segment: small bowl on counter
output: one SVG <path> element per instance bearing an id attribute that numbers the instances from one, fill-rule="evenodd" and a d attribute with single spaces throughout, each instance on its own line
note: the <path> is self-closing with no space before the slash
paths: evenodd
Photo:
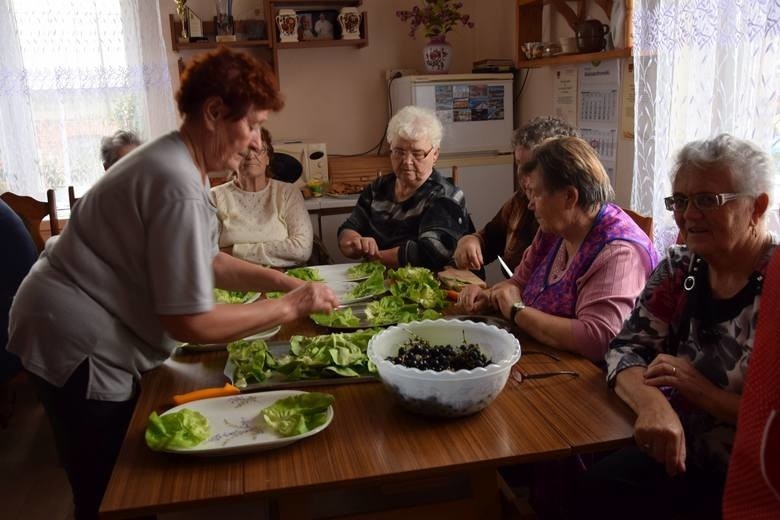
<path id="1" fill-rule="evenodd" d="M 439 319 L 414 322 L 390 327 L 376 334 L 369 342 L 367 352 L 369 358 L 377 367 L 380 378 L 385 386 L 404 408 L 415 413 L 438 417 L 458 417 L 473 414 L 487 407 L 504 388 L 512 366 L 520 359 L 522 349 L 515 335 L 492 325 L 465 320 L 449 320 Z M 412 368 L 394 363 L 387 358 L 396 357 L 400 349 L 413 335 L 427 341 L 432 345 L 460 345 L 466 342 L 476 344 L 490 362 L 487 366 L 470 369 L 436 371 L 429 369 Z"/>

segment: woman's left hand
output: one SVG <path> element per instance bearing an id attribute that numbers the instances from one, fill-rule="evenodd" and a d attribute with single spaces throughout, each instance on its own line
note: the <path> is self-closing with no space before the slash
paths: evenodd
<path id="1" fill-rule="evenodd" d="M 706 397 L 707 391 L 714 386 L 686 359 L 666 354 L 660 354 L 648 365 L 645 375 L 645 383 L 655 387 L 668 386 L 676 389 L 691 403 L 701 407 Z"/>

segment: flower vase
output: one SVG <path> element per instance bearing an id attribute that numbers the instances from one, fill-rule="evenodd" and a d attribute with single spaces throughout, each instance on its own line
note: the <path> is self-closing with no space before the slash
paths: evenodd
<path id="1" fill-rule="evenodd" d="M 428 43 L 424 46 L 423 53 L 424 64 L 428 73 L 435 74 L 445 74 L 449 72 L 452 53 L 452 47 L 445 39 L 445 35 L 431 37 Z"/>

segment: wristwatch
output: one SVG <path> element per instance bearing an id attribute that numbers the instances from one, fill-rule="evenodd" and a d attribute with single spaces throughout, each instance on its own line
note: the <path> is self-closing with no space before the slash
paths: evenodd
<path id="1" fill-rule="evenodd" d="M 510 314 L 510 320 L 512 324 L 516 324 L 515 319 L 517 314 L 521 311 L 527 307 L 521 300 L 512 304 Z"/>

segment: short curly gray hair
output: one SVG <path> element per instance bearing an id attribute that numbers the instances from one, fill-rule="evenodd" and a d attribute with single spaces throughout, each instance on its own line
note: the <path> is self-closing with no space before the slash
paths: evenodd
<path id="1" fill-rule="evenodd" d="M 388 124 L 387 135 L 387 142 L 391 144 L 398 137 L 409 140 L 429 139 L 432 146 L 438 148 L 441 142 L 443 134 L 443 126 L 433 110 L 411 105 L 403 108 L 394 115 Z"/>
<path id="2" fill-rule="evenodd" d="M 576 128 L 566 121 L 555 117 L 547 116 L 541 116 L 533 119 L 516 129 L 513 134 L 512 141 L 513 148 L 524 147 L 533 149 L 547 139 L 558 137 L 580 137 L 579 133 Z"/>
<path id="3" fill-rule="evenodd" d="M 693 141 L 687 144 L 678 152 L 675 165 L 672 171 L 672 184 L 681 170 L 688 168 L 701 171 L 714 169 L 720 167 L 727 168 L 730 172 L 737 191 L 748 194 L 754 197 L 764 193 L 771 197 L 774 173 L 774 168 L 772 160 L 769 154 L 750 141 L 737 138 L 725 133 L 708 140 Z"/>
<path id="4" fill-rule="evenodd" d="M 100 150 L 103 163 L 106 169 L 119 160 L 118 153 L 120 149 L 128 145 L 139 146 L 142 142 L 138 136 L 134 132 L 127 130 L 117 130 L 114 134 L 102 138 Z"/>

